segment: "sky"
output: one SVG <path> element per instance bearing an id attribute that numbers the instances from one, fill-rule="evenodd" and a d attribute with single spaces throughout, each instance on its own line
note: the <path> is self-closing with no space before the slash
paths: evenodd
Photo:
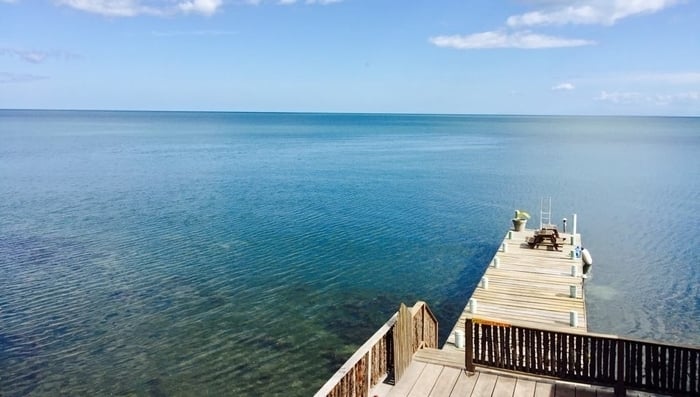
<path id="1" fill-rule="evenodd" d="M 700 116 L 700 2 L 691 0 L 175 0 L 0 0 L 0 109 L 76 109 L 388 113 Z"/>

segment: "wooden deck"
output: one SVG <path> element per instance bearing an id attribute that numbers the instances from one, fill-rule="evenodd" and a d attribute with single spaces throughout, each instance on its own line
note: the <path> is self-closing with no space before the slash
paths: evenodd
<path id="1" fill-rule="evenodd" d="M 571 245 L 571 234 L 559 233 L 568 240 L 558 251 L 544 246 L 533 249 L 526 244 L 527 238 L 533 236 L 534 230 L 526 230 L 521 232 L 509 231 L 502 242 L 501 247 L 490 263 L 481 282 L 474 292 L 471 298 L 476 300 L 476 312 L 472 314 L 506 322 L 510 321 L 563 330 L 577 329 L 583 331 L 587 330 L 585 299 L 583 288 L 583 264 L 580 258 L 572 259 L 571 253 L 577 245 L 581 245 L 581 238 L 578 234 L 574 236 L 575 244 Z M 464 323 L 467 315 L 473 313 L 468 302 L 443 347 L 446 350 L 455 349 L 455 331 L 464 331 Z M 572 310 L 577 316 L 577 327 L 571 327 L 570 320 Z M 572 286 L 576 289 L 576 297 L 572 298 L 570 294 Z M 572 266 L 575 266 L 575 276 L 572 276 Z"/>
<path id="2" fill-rule="evenodd" d="M 371 391 L 370 396 L 381 397 L 415 397 L 419 396 L 470 397 L 600 397 L 614 396 L 614 390 L 610 388 L 579 384 L 518 374 L 495 371 L 479 367 L 475 373 L 469 374 L 463 370 L 464 357 L 460 352 L 431 349 L 424 349 L 415 354 L 413 361 L 397 385 L 379 384 Z M 629 391 L 626 396 L 652 396 L 647 393 Z"/>
<path id="3" fill-rule="evenodd" d="M 437 350 L 437 320 L 424 302 L 417 302 L 411 310 L 412 326 L 398 332 L 402 309 L 356 352 L 318 392 L 316 396 L 429 396 L 510 397 L 591 397 L 616 395 L 612 388 L 571 382 L 564 379 L 615 387 L 620 396 L 661 396 L 632 389 L 667 393 L 671 395 L 700 395 L 700 348 L 671 345 L 589 333 L 587 325 L 582 259 L 574 257 L 573 252 L 581 243 L 581 235 L 559 234 L 568 241 L 557 250 L 548 247 L 530 248 L 526 240 L 535 233 L 532 229 L 520 232 L 509 231 L 443 346 Z M 397 353 L 404 344 L 413 352 L 410 363 Z M 455 345 L 457 331 L 463 332 L 468 351 Z M 399 379 L 394 386 L 385 381 L 393 378 L 391 368 Z M 467 317 L 469 329 L 464 332 Z"/>

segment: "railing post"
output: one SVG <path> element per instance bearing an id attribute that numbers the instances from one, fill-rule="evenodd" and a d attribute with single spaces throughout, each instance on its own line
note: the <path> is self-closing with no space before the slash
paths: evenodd
<path id="1" fill-rule="evenodd" d="M 473 322 L 472 318 L 467 318 L 465 322 L 465 368 L 467 372 L 475 372 L 475 368 L 473 360 L 473 343 L 474 345 L 473 336 Z"/>
<path id="2" fill-rule="evenodd" d="M 616 382 L 614 388 L 615 397 L 626 396 L 625 377 L 624 342 L 622 339 L 618 339 L 616 343 L 616 355 L 617 369 Z"/>
<path id="3" fill-rule="evenodd" d="M 426 336 L 426 316 L 425 305 L 424 303 L 421 307 L 421 342 L 425 344 Z"/>
<path id="4" fill-rule="evenodd" d="M 372 354 L 373 348 L 370 348 L 367 354 L 367 362 L 366 369 L 367 369 L 366 376 L 366 389 L 364 390 L 365 394 L 365 396 L 369 397 L 370 396 L 370 392 L 373 386 L 372 383 Z"/>

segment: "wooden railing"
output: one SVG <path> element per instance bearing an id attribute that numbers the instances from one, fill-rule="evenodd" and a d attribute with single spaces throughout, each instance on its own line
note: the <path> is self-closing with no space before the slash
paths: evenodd
<path id="1" fill-rule="evenodd" d="M 700 348 L 680 346 L 619 338 L 615 336 L 572 331 L 566 332 L 556 330 L 538 329 L 485 318 L 467 317 L 465 325 L 465 348 L 466 370 L 474 372 L 474 364 L 570 380 L 615 387 L 616 394 L 624 395 L 626 388 L 651 392 L 679 395 L 700 395 Z"/>
<path id="2" fill-rule="evenodd" d="M 426 347 L 437 348 L 438 340 L 438 321 L 425 302 L 419 301 L 410 310 L 402 303 L 398 312 L 393 315 L 377 332 L 364 343 L 318 391 L 315 396 L 329 396 L 333 397 L 356 396 L 369 396 L 370 389 L 387 378 L 395 382 L 399 379 L 406 367 L 410 364 L 413 354 L 419 349 Z"/>

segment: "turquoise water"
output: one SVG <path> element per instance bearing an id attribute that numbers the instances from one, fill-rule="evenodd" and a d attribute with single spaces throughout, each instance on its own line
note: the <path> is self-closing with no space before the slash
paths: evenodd
<path id="1" fill-rule="evenodd" d="M 700 210 L 700 118 L 641 118 L 108 112 L 0 111 L 0 396 L 111 395 L 311 395 L 402 302 L 427 301 L 440 320 L 443 341 L 508 228 L 514 208 L 526 209 L 537 218 L 541 196 L 553 196 L 553 219 L 579 214 L 579 230 L 596 263 L 586 284 L 591 331 L 700 345 L 700 225 L 691 217 Z"/>

